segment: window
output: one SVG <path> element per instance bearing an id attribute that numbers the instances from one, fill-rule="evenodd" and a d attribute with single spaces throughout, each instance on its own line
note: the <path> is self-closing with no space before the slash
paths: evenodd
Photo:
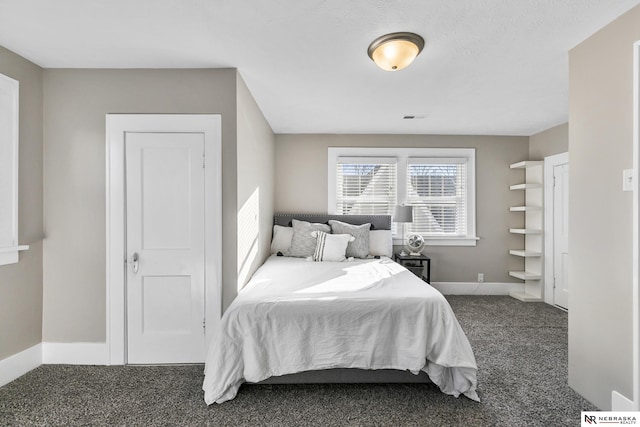
<path id="1" fill-rule="evenodd" d="M 400 204 L 413 205 L 413 223 L 405 225 L 405 234 L 421 234 L 429 245 L 448 245 L 471 246 L 476 245 L 475 226 L 475 149 L 405 148 L 329 148 L 328 163 L 328 212 L 340 214 L 393 214 L 394 206 Z M 402 236 L 394 234 L 397 244 L 402 243 Z"/>
<path id="2" fill-rule="evenodd" d="M 409 233 L 416 233 L 425 236 L 450 236 L 463 237 L 467 236 L 466 181 L 466 158 L 417 158 L 409 157 L 407 167 L 407 193 L 406 204 L 414 206 L 413 213 L 413 223 L 408 226 Z"/>
<path id="3" fill-rule="evenodd" d="M 338 157 L 336 167 L 336 183 L 337 183 L 334 212 L 345 215 L 391 214 L 396 204 L 396 158 L 366 158 Z"/>
<path id="4" fill-rule="evenodd" d="M 18 262 L 18 251 L 28 247 L 18 245 L 18 82 L 0 73 L 0 265 L 10 264 Z"/>

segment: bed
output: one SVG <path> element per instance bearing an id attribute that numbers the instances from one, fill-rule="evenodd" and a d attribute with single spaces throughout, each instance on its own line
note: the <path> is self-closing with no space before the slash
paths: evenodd
<path id="1" fill-rule="evenodd" d="M 446 299 L 435 289 L 384 255 L 359 259 L 315 262 L 304 257 L 279 256 L 274 253 L 256 272 L 224 314 L 218 331 L 207 354 L 203 387 L 206 404 L 225 402 L 235 397 L 241 384 L 296 377 L 316 382 L 317 373 L 336 382 L 363 382 L 361 373 L 377 373 L 379 382 L 394 381 L 394 372 L 417 379 L 426 376 L 445 393 L 455 396 L 463 395 L 477 401 L 476 384 L 477 367 L 471 347 Z M 336 220 L 358 225 L 370 223 L 375 230 L 390 230 L 390 216 L 366 216 L 351 217 L 319 215 L 276 215 L 275 226 L 286 227 L 296 218 L 320 224 Z"/>

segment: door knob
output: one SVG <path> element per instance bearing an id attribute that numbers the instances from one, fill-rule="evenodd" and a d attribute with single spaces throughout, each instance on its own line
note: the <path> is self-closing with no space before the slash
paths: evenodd
<path id="1" fill-rule="evenodd" d="M 134 252 L 131 259 L 133 274 L 137 273 L 139 268 L 139 254 L 136 252 Z"/>

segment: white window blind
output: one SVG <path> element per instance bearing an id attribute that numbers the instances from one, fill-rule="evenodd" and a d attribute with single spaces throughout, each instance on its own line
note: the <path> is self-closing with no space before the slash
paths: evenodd
<path id="1" fill-rule="evenodd" d="M 407 204 L 414 206 L 413 213 L 413 223 L 407 225 L 407 234 L 416 233 L 426 237 L 431 236 L 467 236 L 467 158 L 429 158 L 409 157 L 407 164 Z"/>
<path id="2" fill-rule="evenodd" d="M 402 229 L 392 219 L 392 228 L 395 244 L 403 244 L 407 234 L 419 234 L 425 237 L 428 245 L 447 246 L 475 246 L 477 242 L 475 216 L 475 149 L 464 148 L 396 147 L 328 147 L 328 167 L 327 212 L 334 214 L 373 214 L 394 215 L 395 205 L 413 205 L 413 223 L 404 223 L 404 233 L 398 233 Z"/>
<path id="3" fill-rule="evenodd" d="M 385 157 L 338 157 L 336 167 L 336 183 L 335 212 L 339 214 L 350 215 L 379 214 L 392 214 L 396 201 L 396 179 L 397 159 Z"/>

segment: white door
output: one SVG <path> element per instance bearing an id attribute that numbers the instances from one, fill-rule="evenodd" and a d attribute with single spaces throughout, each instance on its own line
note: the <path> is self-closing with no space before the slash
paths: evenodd
<path id="1" fill-rule="evenodd" d="M 205 210 L 204 137 L 203 133 L 165 133 L 141 132 L 125 134 L 126 191 L 126 231 L 127 271 L 126 295 L 127 315 L 127 362 L 131 364 L 203 363 L 205 350 L 204 315 L 205 302 L 204 295 Z"/>
<path id="2" fill-rule="evenodd" d="M 554 165 L 553 172 L 554 181 L 553 198 L 553 270 L 554 281 L 553 296 L 554 304 L 568 310 L 568 303 L 569 295 L 567 271 L 568 271 L 568 202 L 569 180 L 569 164 Z"/>

